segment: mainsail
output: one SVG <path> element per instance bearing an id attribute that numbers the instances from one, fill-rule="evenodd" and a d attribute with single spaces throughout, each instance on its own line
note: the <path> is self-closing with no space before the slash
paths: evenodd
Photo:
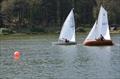
<path id="1" fill-rule="evenodd" d="M 63 40 L 66 39 L 72 42 L 75 42 L 75 23 L 74 16 L 73 9 L 72 9 L 66 19 L 62 27 L 61 34 L 60 32 L 59 40 Z"/>

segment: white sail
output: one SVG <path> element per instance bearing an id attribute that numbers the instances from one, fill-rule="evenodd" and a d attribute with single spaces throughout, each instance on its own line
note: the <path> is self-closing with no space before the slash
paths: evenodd
<path id="1" fill-rule="evenodd" d="M 93 26 L 93 27 L 89 33 L 86 39 L 87 40 L 92 40 L 96 39 L 98 35 L 97 30 L 98 32 L 97 25 L 97 20 L 94 25 Z"/>
<path id="2" fill-rule="evenodd" d="M 93 27 L 87 37 L 86 40 L 96 40 L 94 39 L 99 38 L 100 34 L 102 34 L 102 35 L 105 39 L 110 40 L 111 39 L 110 36 L 109 29 L 108 20 L 107 11 L 101 6 L 99 14 L 98 19 L 95 23 Z"/>
<path id="3" fill-rule="evenodd" d="M 59 40 L 63 40 L 66 39 L 72 42 L 75 42 L 75 23 L 74 16 L 73 9 L 72 9 L 66 19 L 62 27 L 61 34 L 60 32 Z"/>
<path id="4" fill-rule="evenodd" d="M 109 29 L 108 20 L 107 11 L 101 6 L 100 12 L 98 18 L 98 26 L 99 32 L 98 30 L 99 34 L 102 34 L 105 39 L 110 40 L 111 39 L 110 36 Z"/>

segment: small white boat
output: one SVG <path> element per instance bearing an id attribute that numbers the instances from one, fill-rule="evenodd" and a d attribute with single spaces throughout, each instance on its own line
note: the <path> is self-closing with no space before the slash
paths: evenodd
<path id="1" fill-rule="evenodd" d="M 62 27 L 62 29 L 60 33 L 60 35 L 58 41 L 59 42 L 54 42 L 54 44 L 61 45 L 72 45 L 76 44 L 75 35 L 75 23 L 73 10 L 75 9 L 72 9 L 66 19 Z"/>
<path id="2" fill-rule="evenodd" d="M 93 27 L 89 33 L 87 37 L 83 43 L 84 45 L 89 46 L 102 46 L 109 45 L 113 45 L 110 35 L 108 22 L 108 18 L 107 11 L 101 6 L 98 18 L 98 20 L 96 20 L 95 25 L 94 23 Z M 102 36 L 102 40 L 101 38 Z"/>

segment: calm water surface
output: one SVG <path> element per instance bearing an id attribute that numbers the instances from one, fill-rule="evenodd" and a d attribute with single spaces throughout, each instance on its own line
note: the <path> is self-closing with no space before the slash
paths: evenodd
<path id="1" fill-rule="evenodd" d="M 31 38 L 27 39 L 15 39 L 1 40 L 0 43 L 0 79 L 120 79 L 120 34 L 115 34 L 117 35 L 112 35 L 113 42 L 116 44 L 113 46 L 92 47 L 84 46 L 81 44 L 84 39 L 86 35 L 77 35 L 77 42 L 80 44 L 70 46 L 66 46 L 52 45 L 52 41 L 53 42 L 57 41 L 57 35 L 41 35 L 31 36 Z M 13 53 L 17 50 L 21 52 L 21 56 L 20 60 L 16 61 L 13 58 Z"/>

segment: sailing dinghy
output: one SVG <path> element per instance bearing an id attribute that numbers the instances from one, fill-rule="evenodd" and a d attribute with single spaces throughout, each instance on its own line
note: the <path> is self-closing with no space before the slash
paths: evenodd
<path id="1" fill-rule="evenodd" d="M 95 25 L 94 23 L 93 27 L 89 33 L 87 37 L 83 43 L 84 45 L 89 46 L 100 46 L 113 45 L 112 41 L 110 37 L 109 29 L 108 20 L 107 11 L 101 6 L 98 18 L 98 20 L 96 20 Z"/>
<path id="2" fill-rule="evenodd" d="M 75 35 L 75 23 L 74 16 L 73 9 L 72 9 L 66 19 L 62 27 L 62 31 L 61 29 L 60 35 L 58 40 L 59 41 L 54 44 L 61 45 L 72 45 L 76 44 Z"/>

